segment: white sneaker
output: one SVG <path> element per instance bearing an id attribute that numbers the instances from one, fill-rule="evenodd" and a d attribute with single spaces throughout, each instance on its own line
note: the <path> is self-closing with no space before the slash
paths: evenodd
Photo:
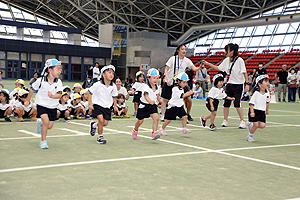
<path id="1" fill-rule="evenodd" d="M 220 125 L 223 127 L 227 127 L 228 125 L 228 121 L 227 120 L 223 120 L 223 123 Z"/>
<path id="2" fill-rule="evenodd" d="M 244 120 L 241 120 L 240 123 L 239 128 L 241 129 L 245 129 L 246 128 L 246 124 Z"/>
<path id="3" fill-rule="evenodd" d="M 162 114 L 160 117 L 160 121 L 163 122 L 164 122 L 164 116 Z"/>

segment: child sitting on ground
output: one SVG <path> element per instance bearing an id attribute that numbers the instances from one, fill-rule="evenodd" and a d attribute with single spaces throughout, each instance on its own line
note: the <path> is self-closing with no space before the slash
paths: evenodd
<path id="1" fill-rule="evenodd" d="M 116 116 L 122 116 L 127 118 L 131 118 L 127 115 L 128 108 L 125 104 L 125 96 L 122 94 L 118 94 L 117 99 L 117 105 L 118 109 L 119 110 L 115 111 L 114 112 L 113 118 L 116 118 Z"/>
<path id="2" fill-rule="evenodd" d="M 88 89 L 83 89 L 81 92 L 81 104 L 83 107 L 83 111 L 82 111 L 84 116 L 85 116 L 86 119 L 91 119 L 92 111 L 93 110 L 89 110 L 88 105 L 88 98 L 89 94 Z"/>
<path id="3" fill-rule="evenodd" d="M 10 116 L 12 113 L 12 108 L 9 103 L 9 91 L 6 89 L 1 89 L 0 92 L 0 118 L 5 118 L 5 122 L 11 122 Z"/>
<path id="4" fill-rule="evenodd" d="M 74 93 L 74 98 L 71 102 L 70 107 L 70 115 L 73 115 L 73 119 L 81 119 L 81 117 L 79 116 L 79 112 L 80 113 L 85 109 L 82 109 L 82 106 L 80 102 L 81 102 L 81 97 L 78 93 Z"/>
<path id="5" fill-rule="evenodd" d="M 75 95 L 76 93 L 80 95 L 80 92 L 82 88 L 80 84 L 79 83 L 75 83 L 73 87 L 73 92 L 70 96 L 72 101 L 75 97 Z"/>
<path id="6" fill-rule="evenodd" d="M 223 88 L 222 88 L 224 84 L 224 78 L 222 74 L 218 74 L 213 77 L 214 87 L 212 87 L 208 94 L 208 96 L 206 102 L 206 106 L 211 113 L 208 115 L 204 117 L 200 117 L 200 121 L 203 127 L 207 126 L 206 125 L 206 121 L 209 119 L 211 119 L 211 123 L 209 127 L 211 131 L 216 129 L 216 127 L 214 124 L 214 121 L 216 116 L 219 102 L 219 99 L 227 99 L 233 101 L 236 99 L 233 97 L 227 97 L 227 96 Z"/>
<path id="7" fill-rule="evenodd" d="M 200 84 L 201 83 L 197 82 L 196 81 L 195 86 L 193 90 L 194 94 L 193 93 L 193 98 L 194 98 L 198 99 L 203 98 L 202 91 L 202 87 L 201 89 Z"/>
<path id="8" fill-rule="evenodd" d="M 67 92 L 63 92 L 61 97 L 59 101 L 59 103 L 57 107 L 57 121 L 59 121 L 59 118 L 64 118 L 64 121 L 69 121 L 70 119 L 70 109 L 71 111 L 70 106 L 68 102 L 69 98 L 69 97 Z"/>
<path id="9" fill-rule="evenodd" d="M 27 90 L 23 89 L 20 89 L 17 95 L 19 100 L 15 101 L 13 108 L 14 108 L 14 112 L 18 115 L 19 121 L 22 122 L 24 121 L 23 118 L 28 118 L 29 116 L 31 121 L 35 121 L 38 119 L 36 118 L 37 110 L 36 105 L 30 101 L 27 107 L 26 105 L 25 107 L 24 102 L 25 102 L 29 92 Z"/>
<path id="10" fill-rule="evenodd" d="M 183 119 L 182 124 L 182 133 L 184 134 L 188 134 L 192 132 L 186 128 L 187 120 L 188 117 L 186 112 L 184 108 L 184 103 L 183 98 L 190 96 L 194 92 L 190 90 L 185 93 L 184 94 L 184 89 L 188 84 L 188 80 L 189 80 L 188 76 L 185 72 L 181 72 L 177 75 L 176 79 L 176 83 L 172 89 L 172 94 L 171 98 L 168 103 L 168 106 L 165 113 L 165 118 L 164 116 L 165 121 L 159 131 L 160 134 L 166 136 L 167 134 L 165 130 L 166 126 L 173 120 L 176 120 L 176 116 L 177 116 Z"/>

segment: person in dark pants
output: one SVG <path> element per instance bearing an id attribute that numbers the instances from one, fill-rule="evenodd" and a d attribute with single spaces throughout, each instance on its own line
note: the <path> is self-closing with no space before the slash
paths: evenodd
<path id="1" fill-rule="evenodd" d="M 284 103 L 285 101 L 286 94 L 287 88 L 287 80 L 288 74 L 287 69 L 287 65 L 282 65 L 282 70 L 276 73 L 278 74 L 275 74 L 275 78 L 278 83 L 278 100 L 280 103 L 281 99 L 281 93 L 283 90 L 283 95 L 282 99 Z"/>
<path id="2" fill-rule="evenodd" d="M 254 69 L 253 74 L 252 85 L 255 85 L 255 81 L 258 76 L 262 75 L 267 74 L 267 72 L 265 68 L 263 68 L 263 63 L 261 62 L 259 63 L 259 67 L 258 69 Z"/>

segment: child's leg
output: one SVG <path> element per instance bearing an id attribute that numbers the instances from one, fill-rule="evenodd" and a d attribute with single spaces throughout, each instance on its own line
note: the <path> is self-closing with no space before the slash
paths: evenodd
<path id="1" fill-rule="evenodd" d="M 70 113 L 69 109 L 68 111 L 67 109 L 64 114 L 64 115 L 66 118 L 69 117 Z"/>
<path id="2" fill-rule="evenodd" d="M 165 120 L 165 121 L 162 126 L 162 129 L 165 129 L 166 127 L 172 120 Z"/>
<path id="3" fill-rule="evenodd" d="M 136 113 L 138 109 L 138 105 L 140 105 L 136 102 L 134 102 L 134 108 Z"/>
<path id="4" fill-rule="evenodd" d="M 97 127 L 98 125 L 98 135 L 102 135 L 103 133 L 103 127 L 108 125 L 108 121 L 104 119 L 102 114 L 97 116 L 98 120 Z"/>
<path id="5" fill-rule="evenodd" d="M 253 124 L 252 128 L 250 130 L 250 134 L 254 134 L 254 133 L 258 127 L 259 126 L 259 122 L 252 122 Z"/>
<path id="6" fill-rule="evenodd" d="M 262 122 L 259 121 L 258 124 L 258 128 L 262 129 L 266 127 L 266 123 Z"/>
<path id="7" fill-rule="evenodd" d="M 76 108 L 74 112 L 76 116 L 77 115 L 81 112 L 81 107 L 77 107 L 79 108 Z"/>
<path id="8" fill-rule="evenodd" d="M 157 131 L 158 124 L 159 118 L 158 113 L 154 113 L 150 115 L 152 117 L 153 121 L 153 131 Z"/>
<path id="9" fill-rule="evenodd" d="M 217 112 L 216 111 L 212 111 L 211 114 L 211 124 L 214 124 L 214 122 Z"/>
<path id="10" fill-rule="evenodd" d="M 57 111 L 57 118 L 59 118 L 61 112 L 58 110 Z"/>
<path id="11" fill-rule="evenodd" d="M 124 115 L 126 115 L 128 111 L 128 107 L 126 106 L 124 110 Z"/>
<path id="12" fill-rule="evenodd" d="M 186 115 L 182 117 L 183 121 L 182 119 L 182 127 L 185 128 L 186 128 L 186 127 L 188 116 Z"/>
<path id="13" fill-rule="evenodd" d="M 8 107 L 4 113 L 4 116 L 8 115 L 6 116 L 8 116 L 12 114 L 12 107 Z"/>
<path id="14" fill-rule="evenodd" d="M 138 129 L 142 123 L 143 123 L 144 119 L 140 120 L 138 120 L 135 124 L 135 130 L 139 130 Z"/>
<path id="15" fill-rule="evenodd" d="M 47 130 L 49 126 L 50 122 L 49 124 L 49 119 L 47 114 L 43 114 L 39 117 L 41 117 L 42 121 L 40 125 L 42 127 L 41 130 L 41 139 L 42 141 L 46 141 Z"/>

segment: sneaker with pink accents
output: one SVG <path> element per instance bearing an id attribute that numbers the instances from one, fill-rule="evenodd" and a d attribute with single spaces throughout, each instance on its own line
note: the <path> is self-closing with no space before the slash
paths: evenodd
<path id="1" fill-rule="evenodd" d="M 161 128 L 160 127 L 159 132 L 162 136 L 167 136 L 167 134 L 165 130 Z"/>
<path id="2" fill-rule="evenodd" d="M 152 140 L 156 140 L 156 139 L 160 138 L 160 136 L 157 131 L 153 131 L 155 132 L 152 132 Z"/>
<path id="3" fill-rule="evenodd" d="M 133 127 L 132 138 L 135 140 L 137 138 L 138 130 L 137 130 L 134 128 Z"/>
<path id="4" fill-rule="evenodd" d="M 185 128 L 183 128 L 182 131 L 183 134 L 190 134 L 191 132 L 189 129 Z"/>

